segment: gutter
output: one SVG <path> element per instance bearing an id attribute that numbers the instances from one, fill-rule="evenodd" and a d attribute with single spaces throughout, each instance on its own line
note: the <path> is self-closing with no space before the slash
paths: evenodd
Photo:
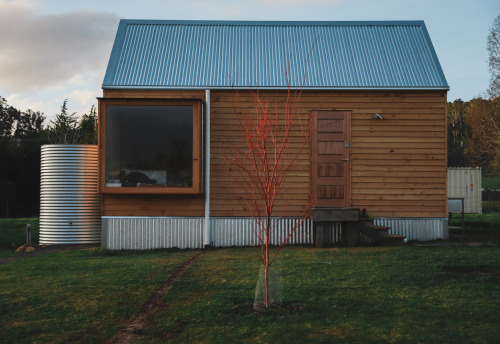
<path id="1" fill-rule="evenodd" d="M 210 91 L 208 88 L 205 92 L 206 113 L 205 134 L 205 199 L 205 217 L 204 240 L 204 248 L 211 245 L 210 235 L 211 237 L 210 226 L 210 95 Z"/>

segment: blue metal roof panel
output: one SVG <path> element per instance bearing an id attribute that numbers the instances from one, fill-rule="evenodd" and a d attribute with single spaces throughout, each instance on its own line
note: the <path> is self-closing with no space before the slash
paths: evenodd
<path id="1" fill-rule="evenodd" d="M 449 89 L 423 21 L 381 22 L 243 22 L 205 21 L 161 21 L 121 20 L 103 84 L 103 88 L 245 88 L 249 86 L 267 88 L 286 88 L 286 70 L 290 71 L 291 86 L 297 87 L 327 89 Z"/>

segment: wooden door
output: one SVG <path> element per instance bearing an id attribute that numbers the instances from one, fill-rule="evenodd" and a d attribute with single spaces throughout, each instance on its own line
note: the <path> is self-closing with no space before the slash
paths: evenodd
<path id="1" fill-rule="evenodd" d="M 350 111 L 314 111 L 312 114 L 312 190 L 313 206 L 318 207 L 350 207 L 350 157 L 349 153 L 350 141 Z"/>

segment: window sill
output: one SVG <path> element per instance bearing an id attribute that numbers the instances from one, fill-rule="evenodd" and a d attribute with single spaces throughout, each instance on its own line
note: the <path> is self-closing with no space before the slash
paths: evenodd
<path id="1" fill-rule="evenodd" d="M 202 194 L 201 189 L 193 187 L 188 188 L 182 187 L 174 187 L 170 188 L 160 187 L 103 187 L 100 192 L 103 194 L 174 194 Z"/>

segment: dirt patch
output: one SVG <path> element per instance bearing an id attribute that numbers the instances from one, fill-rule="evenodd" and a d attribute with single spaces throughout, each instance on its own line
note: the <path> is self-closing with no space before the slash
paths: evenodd
<path id="1" fill-rule="evenodd" d="M 460 274 L 469 276 L 476 277 L 488 276 L 496 278 L 500 278 L 500 268 L 480 266 L 472 267 L 455 266 L 453 267 L 448 266 L 440 268 L 444 271 Z"/>
<path id="2" fill-rule="evenodd" d="M 162 297 L 164 296 L 169 288 L 189 267 L 192 263 L 204 254 L 204 250 L 200 252 L 182 264 L 166 281 L 160 288 L 155 291 L 147 302 L 143 306 L 138 314 L 116 335 L 106 342 L 109 343 L 118 343 L 120 344 L 129 343 L 139 335 L 141 330 L 150 318 L 156 309 L 160 306 Z"/>
<path id="3" fill-rule="evenodd" d="M 83 244 L 49 245 L 38 245 L 32 244 L 30 245 L 23 245 L 15 251 L 20 255 L 11 257 L 0 258 L 0 266 L 8 263 L 25 259 L 34 257 L 41 254 L 57 253 L 70 250 L 86 249 L 91 248 L 97 248 L 100 246 L 93 244 Z"/>

